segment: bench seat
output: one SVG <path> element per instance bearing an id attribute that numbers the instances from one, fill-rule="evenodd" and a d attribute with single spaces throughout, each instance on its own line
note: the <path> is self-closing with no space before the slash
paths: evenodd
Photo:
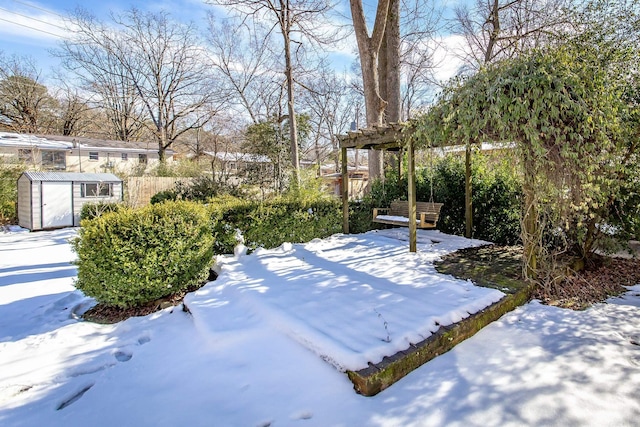
<path id="1" fill-rule="evenodd" d="M 390 208 L 374 208 L 373 213 L 373 222 L 391 225 L 409 227 L 409 210 L 408 201 L 401 201 L 397 200 L 392 202 Z M 420 202 L 416 202 L 416 224 L 417 228 L 426 229 L 435 229 L 439 217 L 440 211 L 443 205 L 442 203 Z"/>

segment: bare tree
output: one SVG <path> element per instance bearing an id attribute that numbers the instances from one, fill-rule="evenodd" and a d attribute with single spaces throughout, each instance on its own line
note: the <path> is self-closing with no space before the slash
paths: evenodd
<path id="1" fill-rule="evenodd" d="M 312 143 L 308 149 L 314 151 L 314 155 L 318 168 L 327 157 L 332 157 L 335 163 L 336 171 L 339 170 L 340 152 L 338 144 L 337 135 L 342 134 L 349 129 L 356 103 L 356 94 L 351 90 L 346 76 L 341 76 L 327 66 L 324 62 L 318 73 L 305 79 L 304 84 L 309 90 L 305 91 L 302 98 L 303 107 L 309 112 L 312 129 Z"/>
<path id="2" fill-rule="evenodd" d="M 46 132 L 52 126 L 56 101 L 50 94 L 46 86 L 42 82 L 41 73 L 32 58 L 16 56 L 7 57 L 0 51 L 0 119 L 4 120 L 9 127 L 19 132 L 27 132 L 31 133 Z"/>
<path id="3" fill-rule="evenodd" d="M 248 115 L 251 123 L 255 124 L 274 115 L 273 106 L 274 94 L 279 93 L 283 84 L 283 79 L 278 76 L 276 59 L 271 53 L 272 38 L 268 28 L 255 21 L 243 21 L 237 18 L 230 18 L 218 23 L 211 13 L 209 19 L 209 33 L 207 39 L 213 57 L 211 61 L 226 84 L 226 89 L 230 96 L 240 108 L 239 115 Z"/>
<path id="4" fill-rule="evenodd" d="M 255 19 L 273 23 L 282 36 L 284 60 L 285 58 L 284 70 L 287 94 L 287 107 L 289 123 L 291 161 L 294 171 L 296 182 L 300 183 L 298 137 L 294 93 L 294 76 L 295 56 L 302 46 L 303 39 L 320 44 L 332 39 L 332 35 L 327 33 L 327 27 L 322 28 L 324 17 L 331 8 L 331 3 L 327 0 L 212 0 L 211 3 L 227 6 L 244 16 L 251 16 Z"/>
<path id="5" fill-rule="evenodd" d="M 193 25 L 184 25 L 171 20 L 167 12 L 145 13 L 133 8 L 123 14 L 111 17 L 116 30 L 105 26 L 83 25 L 82 20 L 75 19 L 71 22 L 76 25 L 76 39 L 62 46 L 67 52 L 85 43 L 106 55 L 106 63 L 115 65 L 103 68 L 108 78 L 118 89 L 121 99 L 128 99 L 133 110 L 144 111 L 144 116 L 137 118 L 153 136 L 158 146 L 160 161 L 165 162 L 165 152 L 181 134 L 201 126 L 215 114 L 221 101 L 210 77 L 210 69 Z M 94 57 L 86 55 L 70 56 L 78 68 L 92 67 Z"/>
<path id="6" fill-rule="evenodd" d="M 409 120 L 414 110 L 423 106 L 428 102 L 434 88 L 438 84 L 434 75 L 434 70 L 439 65 L 435 57 L 436 48 L 439 47 L 438 35 L 443 26 L 442 22 L 442 8 L 436 6 L 435 1 L 414 0 L 401 2 L 400 41 L 401 89 L 401 107 L 400 120 Z"/>
<path id="7" fill-rule="evenodd" d="M 97 20 L 85 11 L 79 9 L 72 18 L 74 29 L 74 38 L 63 41 L 60 49 L 53 53 L 62 59 L 64 67 L 79 79 L 79 84 L 87 93 L 92 94 L 92 103 L 104 112 L 108 121 L 107 137 L 123 141 L 134 141 L 140 138 L 144 125 L 145 116 L 140 99 L 134 84 L 134 80 L 140 80 L 140 76 L 131 77 L 125 64 L 120 61 L 116 53 L 123 42 L 106 24 Z"/>
<path id="8" fill-rule="evenodd" d="M 98 116 L 98 112 L 91 104 L 87 96 L 88 94 L 83 91 L 69 80 L 69 76 L 60 73 L 56 73 L 54 83 L 57 88 L 55 94 L 58 105 L 56 115 L 56 132 L 64 136 L 83 136 L 96 130 L 95 129 L 94 123 L 99 121 Z"/>
<path id="9" fill-rule="evenodd" d="M 473 6 L 463 5 L 455 9 L 455 22 L 454 29 L 466 39 L 467 45 L 464 59 L 470 66 L 475 68 L 500 58 L 511 57 L 527 49 L 542 45 L 565 29 L 571 23 L 567 12 L 572 0 L 477 0 Z"/>

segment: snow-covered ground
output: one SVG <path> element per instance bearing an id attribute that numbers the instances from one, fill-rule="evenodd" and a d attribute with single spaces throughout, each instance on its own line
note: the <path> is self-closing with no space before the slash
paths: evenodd
<path id="1" fill-rule="evenodd" d="M 68 263 L 75 258 L 66 240 L 76 234 L 70 229 L 47 232 L 0 232 L 0 425 L 53 426 L 140 426 L 145 425 L 246 426 L 338 426 L 639 425 L 640 414 L 640 285 L 631 289 L 627 295 L 578 313 L 532 302 L 503 317 L 447 353 L 431 361 L 375 397 L 357 396 L 341 368 L 360 366 L 363 359 L 379 357 L 430 331 L 435 322 L 446 324 L 499 297 L 499 293 L 434 273 L 431 261 L 452 249 L 478 243 L 436 234 L 420 234 L 419 254 L 408 255 L 402 232 L 342 236 L 224 259 L 220 278 L 185 299 L 192 315 L 178 307 L 111 325 L 98 325 L 76 319 L 92 302 L 72 287 L 76 269 Z"/>

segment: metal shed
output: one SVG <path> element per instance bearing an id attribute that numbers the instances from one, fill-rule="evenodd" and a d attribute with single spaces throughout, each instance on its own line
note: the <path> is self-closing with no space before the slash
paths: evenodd
<path id="1" fill-rule="evenodd" d="M 17 209 L 19 225 L 32 231 L 73 226 L 79 226 L 82 206 L 86 203 L 109 202 L 118 202 L 123 200 L 123 187 L 121 178 L 109 173 L 81 173 L 41 172 L 29 171 L 23 173 L 17 181 L 18 197 Z"/>

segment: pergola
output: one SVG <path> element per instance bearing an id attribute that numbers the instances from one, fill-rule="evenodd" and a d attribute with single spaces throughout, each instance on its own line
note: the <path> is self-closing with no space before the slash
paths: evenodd
<path id="1" fill-rule="evenodd" d="M 406 150 L 408 159 L 408 191 L 409 213 L 409 252 L 416 252 L 416 197 L 415 174 L 415 138 L 412 137 L 415 131 L 414 126 L 410 123 L 392 123 L 385 125 L 361 129 L 338 136 L 341 150 L 342 168 L 343 233 L 349 234 L 349 217 L 347 149 L 360 149 L 394 151 Z M 465 162 L 466 166 L 465 181 L 465 211 L 466 229 L 465 236 L 470 239 L 472 227 L 471 176 L 471 150 L 467 145 Z M 459 143 L 453 143 L 449 145 L 463 145 Z"/>

